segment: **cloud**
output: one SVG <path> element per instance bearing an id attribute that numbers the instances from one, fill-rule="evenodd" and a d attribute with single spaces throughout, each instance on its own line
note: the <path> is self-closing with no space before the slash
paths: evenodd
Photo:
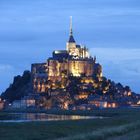
<path id="1" fill-rule="evenodd" d="M 91 50 L 91 54 L 97 56 L 97 61 L 102 64 L 103 68 L 103 75 L 104 75 L 109 78 L 117 82 L 120 82 L 124 84 L 124 85 L 128 85 L 135 91 L 139 92 L 139 84 L 137 83 L 140 83 L 140 49 L 138 48 L 92 48 Z"/>

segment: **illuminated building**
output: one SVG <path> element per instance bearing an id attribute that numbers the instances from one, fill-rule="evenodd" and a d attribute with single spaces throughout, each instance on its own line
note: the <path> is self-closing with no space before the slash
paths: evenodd
<path id="1" fill-rule="evenodd" d="M 1 111 L 4 107 L 4 101 L 1 100 L 1 97 L 0 100 L 0 109 Z"/>
<path id="2" fill-rule="evenodd" d="M 70 28 L 69 39 L 67 43 L 66 44 L 66 50 L 56 50 L 52 53 L 52 57 L 49 58 L 46 63 L 42 63 L 32 64 L 31 73 L 32 71 L 32 83 L 33 91 L 36 93 L 44 93 L 49 91 L 49 89 L 56 89 L 58 86 L 62 88 L 65 88 L 67 82 L 66 79 L 68 79 L 69 76 L 81 77 L 83 75 L 86 77 L 91 77 L 95 74 L 93 73 L 99 73 L 99 77 L 103 76 L 102 75 L 102 69 L 100 65 L 95 63 L 96 60 L 97 59 L 90 56 L 88 50 L 85 46 L 79 45 L 77 45 L 75 40 L 73 36 L 72 23 L 72 19 L 71 17 L 70 24 Z"/>

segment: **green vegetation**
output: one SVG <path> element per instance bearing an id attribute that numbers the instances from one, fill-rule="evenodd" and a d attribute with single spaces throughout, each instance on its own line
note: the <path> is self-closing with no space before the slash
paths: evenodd
<path id="1" fill-rule="evenodd" d="M 57 111 L 56 114 L 66 114 L 93 115 L 97 115 L 104 116 L 107 118 L 101 119 L 86 120 L 64 121 L 37 122 L 15 123 L 0 123 L 0 139 L 3 140 L 35 140 L 59 140 L 57 139 L 64 140 L 105 140 L 103 139 L 110 140 L 119 140 L 117 139 L 124 140 L 124 139 L 131 140 L 139 140 L 140 138 L 140 116 L 140 109 L 111 109 L 107 110 L 100 110 L 81 112 L 83 111 L 70 111 L 72 112 L 64 111 Z M 53 111 L 49 111 L 46 113 L 53 113 Z M 0 114 L 6 115 L 6 112 L 2 113 Z"/>
<path id="2" fill-rule="evenodd" d="M 14 77 L 13 83 L 11 84 L 10 85 L 6 90 L 6 91 L 1 94 L 1 98 L 4 99 L 9 100 L 7 101 L 11 102 L 15 100 L 18 100 L 27 95 L 31 92 L 31 84 L 30 86 L 31 75 L 30 71 L 24 71 L 23 75 L 21 76 L 19 75 Z"/>

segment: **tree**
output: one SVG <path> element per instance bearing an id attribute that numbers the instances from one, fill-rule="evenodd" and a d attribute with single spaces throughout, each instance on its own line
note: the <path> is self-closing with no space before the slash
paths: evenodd
<path id="1" fill-rule="evenodd" d="M 13 83 L 11 84 L 10 85 L 6 90 L 6 91 L 2 93 L 1 97 L 3 98 L 1 99 L 5 99 L 9 101 L 9 102 L 13 102 L 14 100 L 18 100 L 20 99 L 29 93 L 31 89 L 31 84 L 30 86 L 31 82 L 30 84 L 31 80 L 31 75 L 30 71 L 24 71 L 23 75 L 21 76 L 19 75 L 14 77 Z"/>
<path id="2" fill-rule="evenodd" d="M 69 79 L 69 85 L 67 87 L 68 92 L 69 91 L 71 98 L 74 98 L 74 95 L 79 94 L 79 91 L 80 79 L 81 78 L 77 77 L 70 76 Z"/>

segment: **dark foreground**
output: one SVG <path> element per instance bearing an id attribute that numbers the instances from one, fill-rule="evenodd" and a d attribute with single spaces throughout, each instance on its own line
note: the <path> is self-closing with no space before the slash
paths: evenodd
<path id="1" fill-rule="evenodd" d="M 65 140 L 105 140 L 103 139 L 110 140 L 140 140 L 140 109 L 116 109 L 112 110 L 111 109 L 107 110 L 100 110 L 84 112 L 57 112 L 57 114 L 72 114 L 91 115 L 104 116 L 107 118 L 101 119 L 88 120 L 58 121 L 42 122 L 10 123 L 0 123 L 0 140 L 52 140 L 56 139 Z M 6 112 L 0 112 L 0 116 L 6 115 Z"/>

